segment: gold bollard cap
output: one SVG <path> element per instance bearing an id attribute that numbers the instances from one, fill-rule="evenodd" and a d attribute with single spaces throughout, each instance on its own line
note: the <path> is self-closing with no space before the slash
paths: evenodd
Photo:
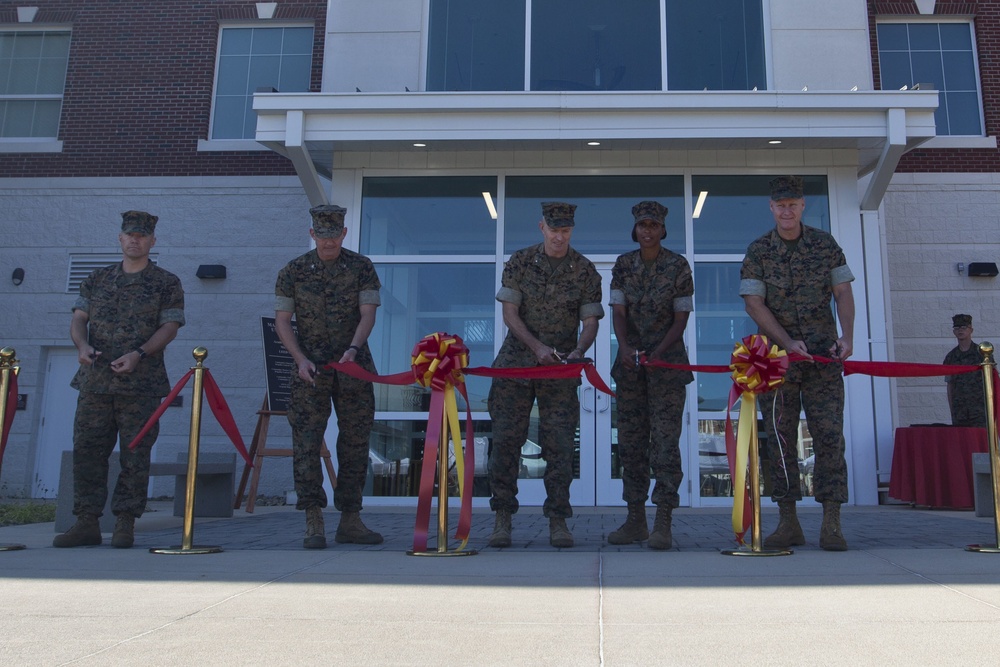
<path id="1" fill-rule="evenodd" d="M 199 346 L 193 350 L 192 354 L 197 363 L 202 364 L 208 355 L 208 352 L 206 348 Z"/>

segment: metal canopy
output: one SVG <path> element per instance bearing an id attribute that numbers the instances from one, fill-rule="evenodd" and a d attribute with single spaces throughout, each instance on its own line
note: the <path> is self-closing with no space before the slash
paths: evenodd
<path id="1" fill-rule="evenodd" d="M 600 150 L 668 150 L 717 151 L 774 150 L 767 142 L 781 139 L 781 149 L 815 150 L 848 149 L 856 151 L 858 176 L 872 175 L 861 205 L 863 210 L 877 209 L 901 155 L 935 136 L 934 112 L 938 105 L 937 91 L 911 91 L 789 92 L 649 92 L 597 93 L 583 92 L 537 93 L 259 93 L 254 96 L 254 109 L 258 116 L 256 141 L 291 159 L 312 204 L 325 203 L 327 195 L 319 177 L 331 175 L 334 152 L 414 151 L 413 142 L 427 143 L 423 151 L 552 151 L 584 150 L 588 141 L 601 141 Z"/>

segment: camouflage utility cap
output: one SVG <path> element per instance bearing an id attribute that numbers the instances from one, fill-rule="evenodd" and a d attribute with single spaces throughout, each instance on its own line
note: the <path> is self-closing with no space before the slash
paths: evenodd
<path id="1" fill-rule="evenodd" d="M 786 199 L 799 199 L 803 198 L 803 181 L 800 177 L 794 176 L 782 176 L 771 180 L 769 184 L 771 191 L 770 199 L 776 201 Z"/>
<path id="2" fill-rule="evenodd" d="M 660 225 L 665 226 L 665 218 L 668 212 L 668 208 L 655 201 L 642 201 L 631 208 L 635 223 L 632 229 L 631 237 L 633 241 L 637 241 L 636 228 L 639 222 L 649 220 Z M 666 232 L 664 227 L 662 238 L 666 238 Z"/>
<path id="3" fill-rule="evenodd" d="M 320 205 L 310 209 L 310 213 L 312 217 L 312 228 L 316 237 L 321 238 L 336 238 L 342 235 L 344 228 L 344 220 L 346 209 L 336 205 Z"/>
<path id="4" fill-rule="evenodd" d="M 576 205 L 562 202 L 543 202 L 541 205 L 544 219 L 548 226 L 554 228 L 567 227 L 571 227 L 575 226 L 574 214 L 577 207 Z"/>
<path id="5" fill-rule="evenodd" d="M 957 314 L 953 316 L 953 327 L 972 327 L 972 317 L 967 314 Z"/>
<path id="6" fill-rule="evenodd" d="M 137 233 L 149 236 L 154 234 L 158 217 L 143 211 L 130 210 L 122 213 L 122 224 L 121 229 L 124 234 Z"/>

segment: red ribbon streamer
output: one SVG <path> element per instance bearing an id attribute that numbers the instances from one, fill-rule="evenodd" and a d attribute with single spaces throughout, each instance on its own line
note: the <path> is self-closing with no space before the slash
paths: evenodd
<path id="1" fill-rule="evenodd" d="M 0 435 L 0 462 L 2 462 L 3 455 L 7 444 L 17 406 L 18 387 L 17 384 L 17 373 L 11 370 L 9 374 L 9 378 L 8 393 L 6 397 L 6 404 L 4 416 L 4 422 L 2 425 L 2 435 Z"/>
<path id="2" fill-rule="evenodd" d="M 353 361 L 341 362 L 330 361 L 320 368 L 323 370 L 330 370 L 342 372 L 351 377 L 369 382 L 390 385 L 410 385 L 415 382 L 413 371 L 388 375 L 381 375 L 369 372 Z"/>
<path id="3" fill-rule="evenodd" d="M 567 379 L 578 378 L 582 371 L 594 387 L 611 396 L 616 396 L 597 371 L 593 363 L 572 363 L 529 367 L 506 368 L 476 367 L 464 368 L 462 372 L 467 375 L 496 378 L 531 379 Z M 355 378 L 375 383 L 391 385 L 408 385 L 414 383 L 414 371 L 385 375 L 379 375 L 368 372 L 354 362 L 337 362 L 331 361 L 323 366 L 322 370 L 336 370 Z M 711 372 L 729 372 L 728 366 L 713 367 Z M 651 365 L 675 366 L 652 361 Z M 694 368 L 685 366 L 682 368 Z"/>
<path id="4" fill-rule="evenodd" d="M 928 377 L 961 374 L 981 370 L 980 365 L 952 365 L 879 361 L 843 361 L 844 375 L 862 374 L 880 377 Z M 652 366 L 697 372 L 720 373 L 730 373 L 730 367 L 722 365 L 701 365 L 673 364 L 640 356 L 640 364 Z M 838 363 L 837 360 L 813 354 L 812 361 L 823 363 Z M 793 362 L 811 361 L 798 353 L 789 353 L 788 359 Z"/>

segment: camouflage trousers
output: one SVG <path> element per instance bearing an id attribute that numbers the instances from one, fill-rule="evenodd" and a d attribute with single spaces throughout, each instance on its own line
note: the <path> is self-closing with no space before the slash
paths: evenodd
<path id="1" fill-rule="evenodd" d="M 517 487 L 521 450 L 527 439 L 533 404 L 537 398 L 539 419 L 538 436 L 541 455 L 546 464 L 543 480 L 547 496 L 543 506 L 544 516 L 551 518 L 568 518 L 574 516 L 569 500 L 573 471 L 573 461 L 575 446 L 575 431 L 579 421 L 579 400 L 577 394 L 578 380 L 523 380 L 493 379 L 488 402 L 493 431 L 492 449 L 489 462 L 489 476 L 492 495 L 490 505 L 492 510 L 506 509 L 513 513 L 518 511 Z"/>
<path id="2" fill-rule="evenodd" d="M 814 496 L 817 501 L 848 502 L 847 482 L 848 474 L 845 456 L 845 442 L 843 434 L 844 390 L 841 365 L 798 362 L 798 382 L 785 382 L 778 390 L 760 395 L 759 404 L 768 443 L 768 450 L 771 463 L 772 499 L 776 501 L 785 500 L 802 500 L 797 445 L 800 410 L 804 409 L 813 444 L 814 455 L 813 480 Z"/>
<path id="3" fill-rule="evenodd" d="M 656 481 L 651 499 L 656 506 L 679 507 L 679 488 L 683 478 L 682 462 L 679 444 L 685 400 L 685 386 L 670 378 L 662 369 L 642 368 L 631 370 L 620 368 L 616 375 L 618 450 L 622 464 L 623 498 L 627 503 L 645 503 L 648 496 L 651 474 Z"/>
<path id="4" fill-rule="evenodd" d="M 159 425 L 155 424 L 134 450 L 128 449 L 128 445 L 142 429 L 161 402 L 163 397 L 102 394 L 80 391 L 74 420 L 73 449 L 74 515 L 89 514 L 101 517 L 107 499 L 108 487 L 109 459 L 118 440 L 121 471 L 112 494 L 111 511 L 116 515 L 127 513 L 137 517 L 143 514 L 147 501 L 151 450 L 159 432 Z"/>
<path id="5" fill-rule="evenodd" d="M 362 493 L 369 462 L 369 439 L 374 420 L 375 404 L 372 384 L 339 373 L 325 374 L 315 377 L 315 386 L 306 383 L 296 376 L 292 377 L 290 402 L 287 415 L 292 430 L 293 452 L 293 473 L 298 509 L 327 506 L 327 498 L 323 486 L 323 471 L 320 456 L 327 424 L 332 412 L 331 403 L 337 414 L 338 433 L 336 451 L 338 465 L 337 482 L 334 492 L 334 505 L 340 512 L 359 512 L 362 508 Z"/>

